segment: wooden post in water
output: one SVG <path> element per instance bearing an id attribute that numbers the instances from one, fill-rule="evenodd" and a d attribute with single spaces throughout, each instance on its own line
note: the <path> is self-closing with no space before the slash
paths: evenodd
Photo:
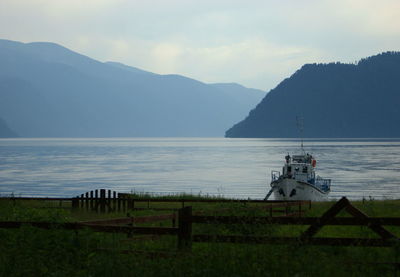
<path id="1" fill-rule="evenodd" d="M 179 219 L 178 226 L 178 249 L 183 250 L 191 250 L 191 246 L 192 242 L 191 240 L 192 228 L 192 224 L 191 220 L 192 214 L 192 208 L 193 207 L 189 206 L 183 208 L 178 211 L 178 221 Z"/>

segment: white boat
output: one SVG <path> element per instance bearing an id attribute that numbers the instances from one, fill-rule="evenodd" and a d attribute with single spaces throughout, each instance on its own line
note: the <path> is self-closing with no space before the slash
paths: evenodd
<path id="1" fill-rule="evenodd" d="M 316 175 L 315 172 L 316 161 L 312 155 L 306 154 L 302 148 L 303 154 L 290 156 L 289 153 L 285 158 L 285 165 L 284 163 L 282 174 L 278 171 L 271 171 L 271 189 L 265 198 L 266 201 L 272 193 L 274 196 L 275 200 L 301 200 L 322 201 L 326 199 L 330 191 L 331 179 L 324 179 Z"/>

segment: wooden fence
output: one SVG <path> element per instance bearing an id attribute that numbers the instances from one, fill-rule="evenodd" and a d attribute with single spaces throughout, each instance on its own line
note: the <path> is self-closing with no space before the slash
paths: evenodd
<path id="1" fill-rule="evenodd" d="M 287 216 L 291 215 L 301 215 L 306 208 L 311 208 L 311 201 L 290 201 L 272 200 L 268 201 L 260 200 L 223 199 L 184 199 L 162 198 L 158 199 L 152 198 L 134 198 L 134 195 L 126 193 L 119 193 L 109 190 L 102 189 L 88 192 L 72 199 L 72 209 L 83 209 L 95 211 L 102 213 L 120 211 L 125 212 L 129 210 L 143 210 L 147 209 L 160 210 L 178 210 L 170 208 L 151 207 L 150 203 L 179 203 L 182 209 L 189 204 L 198 203 L 240 203 L 244 204 L 253 203 L 262 204 L 264 209 L 268 210 L 271 216 L 275 213 L 282 213 Z M 297 207 L 296 214 L 291 211 L 291 207 Z M 143 208 L 143 203 L 147 204 Z M 279 210 L 278 208 L 284 208 Z"/>
<path id="2" fill-rule="evenodd" d="M 223 199 L 184 199 L 162 198 L 157 199 L 153 198 L 134 198 L 134 195 L 126 193 L 119 193 L 115 191 L 102 189 L 87 192 L 73 198 L 50 198 L 28 197 L 22 197 L 0 198 L 0 200 L 10 200 L 15 202 L 23 200 L 26 201 L 33 200 L 51 202 L 55 203 L 60 207 L 65 206 L 62 204 L 68 202 L 73 210 L 84 210 L 102 213 L 119 212 L 126 212 L 130 210 L 144 210 L 148 209 L 159 210 L 178 210 L 178 208 L 164 207 L 150 205 L 153 203 L 175 203 L 182 208 L 194 203 L 240 203 L 244 205 L 249 204 L 258 204 L 272 216 L 275 214 L 281 214 L 287 216 L 301 216 L 305 210 L 311 208 L 311 201 L 290 201 L 270 200 L 266 201 L 262 200 Z"/>
<path id="3" fill-rule="evenodd" d="M 99 212 L 101 213 L 121 211 L 127 211 L 127 209 L 132 208 L 128 205 L 132 203 L 123 195 L 114 191 L 102 189 L 98 190 L 91 191 L 71 199 L 72 203 L 72 209 L 82 209 Z"/>
<path id="4" fill-rule="evenodd" d="M 346 198 L 342 198 L 320 217 L 267 217 L 213 216 L 193 215 L 192 210 L 190 206 L 179 209 L 178 214 L 178 227 L 175 227 L 175 215 L 160 215 L 139 219 L 130 218 L 116 219 L 74 223 L 62 223 L 58 224 L 47 222 L 0 222 L 0 228 L 18 228 L 23 225 L 27 224 L 41 228 L 52 228 L 79 229 L 86 228 L 101 232 L 110 232 L 125 233 L 129 235 L 135 234 L 158 235 L 174 235 L 178 238 L 177 243 L 178 249 L 183 249 L 190 250 L 193 242 L 224 243 L 242 243 L 293 244 L 322 245 L 388 247 L 400 244 L 399 238 L 394 234 L 385 229 L 384 225 L 400 226 L 400 218 L 380 217 L 369 217 L 352 205 Z M 285 237 L 229 235 L 211 234 L 193 234 L 193 224 L 238 224 L 255 225 L 269 224 L 292 225 L 309 225 L 308 229 L 297 237 Z M 378 234 L 379 238 L 338 238 L 314 237 L 322 227 L 327 225 L 346 226 L 367 226 L 374 232 Z M 143 227 L 133 226 L 134 223 L 153 222 L 159 220 L 166 220 L 173 219 L 173 227 Z M 335 217 L 342 209 L 348 212 L 352 217 Z"/>
<path id="5" fill-rule="evenodd" d="M 182 244 L 189 246 L 193 242 L 257 243 L 281 244 L 296 243 L 294 244 L 351 246 L 371 246 L 386 247 L 400 244 L 400 241 L 398 237 L 384 228 L 383 225 L 387 225 L 400 226 L 400 218 L 381 217 L 377 218 L 373 218 L 369 217 L 351 204 L 344 196 L 320 217 L 250 217 L 216 216 L 193 216 L 190 207 L 184 208 L 182 212 L 182 219 L 184 220 L 188 234 L 182 237 L 188 241 Z M 191 234 L 191 224 L 258 224 L 303 225 L 309 225 L 309 228 L 297 237 L 246 236 L 209 234 Z M 338 238 L 316 237 L 315 236 L 321 228 L 328 225 L 345 226 L 366 226 L 381 237 L 376 239 L 366 238 Z M 343 209 L 353 217 L 334 217 Z"/>

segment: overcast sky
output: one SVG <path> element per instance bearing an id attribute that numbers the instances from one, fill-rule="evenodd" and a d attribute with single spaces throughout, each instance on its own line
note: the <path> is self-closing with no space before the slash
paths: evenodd
<path id="1" fill-rule="evenodd" d="M 55 42 L 73 50 L 101 61 L 116 61 L 160 74 L 180 74 L 205 82 L 236 82 L 249 87 L 270 90 L 285 78 L 290 76 L 305 63 L 341 61 L 342 62 L 354 62 L 362 58 L 382 52 L 400 50 L 400 0 L 245 0 L 241 1 L 229 0 L 12 0 L 0 0 L 0 38 L 25 42 L 42 41 Z"/>

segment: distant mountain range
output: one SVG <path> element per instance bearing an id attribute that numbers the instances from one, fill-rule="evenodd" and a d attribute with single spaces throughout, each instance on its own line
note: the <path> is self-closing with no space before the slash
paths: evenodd
<path id="1" fill-rule="evenodd" d="M 43 137 L 167 137 L 208 137 L 223 136 L 225 130 L 244 117 L 266 95 L 264 91 L 246 88 L 237 84 L 207 84 L 179 75 L 159 75 L 115 62 L 100 62 L 67 49 L 57 44 L 40 42 L 24 43 L 0 39 L 0 136 Z"/>
<path id="2" fill-rule="evenodd" d="M 400 137 L 400 52 L 387 52 L 364 59 L 355 64 L 332 63 L 328 64 L 306 64 L 289 78 L 281 82 L 276 88 L 272 89 L 258 105 L 249 114 L 246 118 L 235 125 L 226 132 L 226 137 L 300 137 L 296 124 L 296 116 L 303 116 L 304 126 L 304 137 L 334 137 L 338 138 L 359 137 L 377 138 L 382 137 Z"/>

